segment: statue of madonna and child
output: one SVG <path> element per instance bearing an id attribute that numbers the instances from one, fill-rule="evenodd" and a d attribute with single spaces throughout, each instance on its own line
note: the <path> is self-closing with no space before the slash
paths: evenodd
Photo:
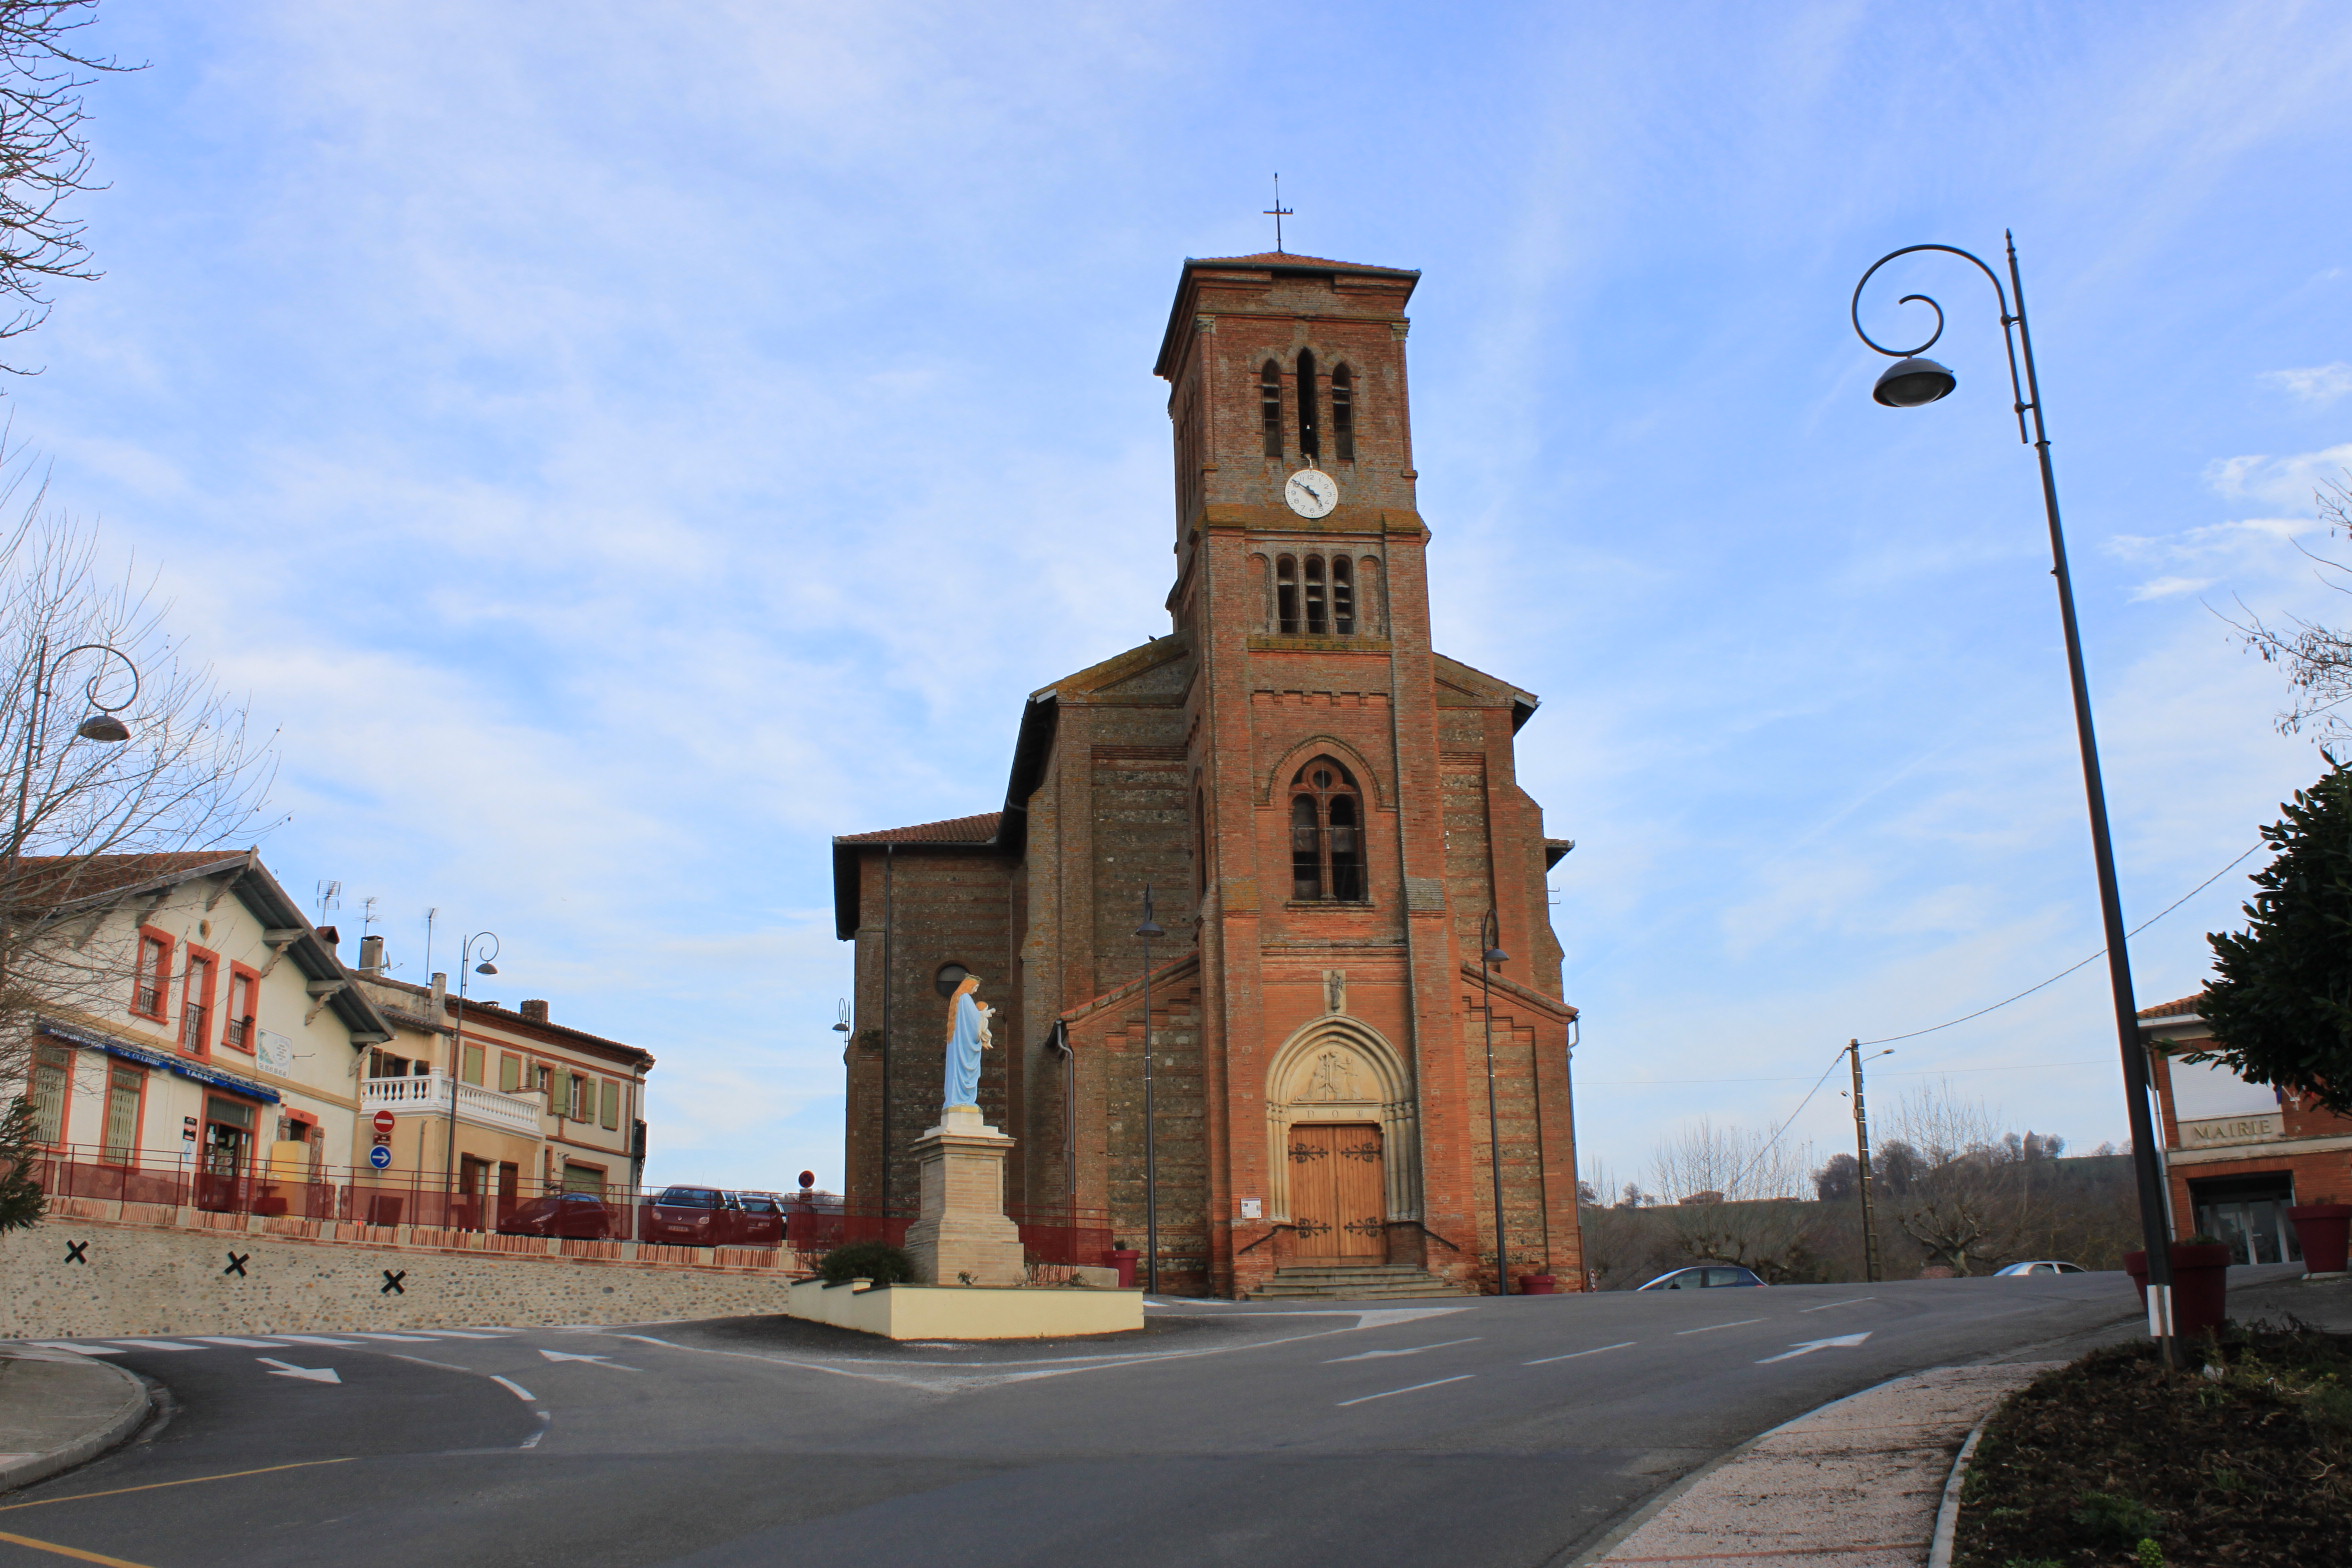
<path id="1" fill-rule="evenodd" d="M 995 1010 L 975 996 L 980 983 L 978 976 L 966 975 L 959 983 L 950 1001 L 947 1032 L 943 1117 L 961 1111 L 977 1115 L 979 1082 L 983 1052 L 993 1048 L 992 1027 Z"/>

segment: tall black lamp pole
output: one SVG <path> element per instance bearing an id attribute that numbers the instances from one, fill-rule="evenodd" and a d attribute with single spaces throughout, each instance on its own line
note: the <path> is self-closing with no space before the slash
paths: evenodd
<path id="1" fill-rule="evenodd" d="M 1492 1027 L 1491 983 L 1495 967 L 1508 961 L 1508 954 L 1499 947 L 1499 917 L 1491 907 L 1482 926 L 1482 982 L 1484 989 L 1484 1018 L 1486 1071 L 1490 1118 L 1490 1141 L 1498 1280 L 1498 1294 L 1510 1294 L 1505 1228 L 1502 1159 Z"/>
<path id="2" fill-rule="evenodd" d="M 1151 982 L 1152 978 L 1151 943 L 1167 934 L 1154 917 L 1152 889 L 1147 883 L 1143 893 L 1144 920 L 1135 933 L 1143 945 L 1145 1173 L 1146 1197 L 1146 1293 L 1157 1295 L 1159 1249 L 1157 1239 L 1156 1136 L 1153 1058 Z"/>
<path id="3" fill-rule="evenodd" d="M 2173 1362 L 2172 1283 L 2163 1183 L 2150 1104 L 2148 1066 L 2140 1035 L 2093 719 L 2050 452 L 2013 236 L 2006 236 L 2009 288 L 1985 261 L 1967 251 L 1941 244 L 1910 245 L 1880 258 L 1858 281 L 1849 312 L 1857 334 L 1874 350 L 1897 361 L 1880 375 L 1872 394 L 1881 405 L 1906 409 L 1935 401 L 1955 390 L 1956 378 L 1946 366 L 1920 356 L 1939 339 L 1945 323 L 1941 306 L 1925 294 L 1904 294 L 1900 303 L 1926 302 L 1938 317 L 1934 333 L 1914 349 L 1889 348 L 1872 338 L 1859 322 L 1859 300 L 1870 278 L 1892 259 L 1917 252 L 1943 252 L 1976 264 L 1996 289 L 2021 439 L 2037 450 L 2082 762 L 2116 1026 L 2124 1076 L 2148 1274 L 2148 1325 L 2167 1363 Z"/>

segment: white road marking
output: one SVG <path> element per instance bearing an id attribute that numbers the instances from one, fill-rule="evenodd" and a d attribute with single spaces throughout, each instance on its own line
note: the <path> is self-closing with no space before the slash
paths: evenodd
<path id="1" fill-rule="evenodd" d="M 432 1342 L 432 1337 L 423 1335 L 380 1332 L 350 1331 L 356 1338 L 367 1340 L 395 1341 L 425 1343 Z"/>
<path id="2" fill-rule="evenodd" d="M 526 1403 L 534 1402 L 536 1396 L 515 1382 L 502 1376 L 492 1375 L 490 1380 L 495 1382 Z"/>
<path id="3" fill-rule="evenodd" d="M 266 1357 L 255 1358 L 274 1369 L 269 1375 L 282 1376 L 330 1384 L 340 1384 L 341 1380 L 338 1373 L 332 1368 L 308 1369 Z"/>
<path id="4" fill-rule="evenodd" d="M 1479 1342 L 1484 1336 L 1472 1337 L 1408 1348 L 1369 1350 L 1352 1355 L 1328 1360 L 1324 1364 L 1413 1355 L 1429 1350 L 1467 1343 Z"/>
<path id="5" fill-rule="evenodd" d="M 388 1357 L 426 1366 L 472 1375 L 475 1369 L 398 1352 L 384 1352 Z"/>
<path id="6" fill-rule="evenodd" d="M 118 1355 L 126 1353 L 121 1349 L 102 1346 L 81 1344 L 69 1341 L 36 1341 L 32 1343 L 48 1348 L 63 1350 L 85 1355 Z"/>
<path id="7" fill-rule="evenodd" d="M 360 1342 L 356 1340 L 335 1338 L 314 1335 L 289 1333 L 273 1336 L 279 1339 L 302 1344 L 350 1348 L 357 1347 Z"/>
<path id="8" fill-rule="evenodd" d="M 258 1339 L 223 1336 L 189 1336 L 206 1344 L 244 1348 L 282 1348 L 283 1341 L 276 1339 Z"/>
<path id="9" fill-rule="evenodd" d="M 1565 1354 L 1526 1361 L 1523 1365 L 1537 1365 L 1585 1356 L 1622 1348 L 1630 1348 L 1639 1342 L 1622 1342 L 1615 1344 L 1602 1346 Z"/>
<path id="10" fill-rule="evenodd" d="M 202 1346 L 159 1339 L 116 1339 L 110 1343 L 141 1349 L 172 1351 L 192 1351 L 201 1350 Z"/>
<path id="11" fill-rule="evenodd" d="M 612 1362 L 605 1355 L 568 1353 L 541 1348 L 538 1353 L 551 1362 L 583 1362 L 618 1370 L 637 1372 L 644 1370 Z"/>
<path id="12" fill-rule="evenodd" d="M 546 1410 L 537 1410 L 533 1412 L 540 1422 L 539 1428 L 518 1446 L 522 1449 L 534 1449 L 549 1430 L 551 1418 Z"/>
<path id="13" fill-rule="evenodd" d="M 449 1330 L 448 1329 L 428 1331 L 433 1337 L 452 1337 L 464 1339 L 483 1340 L 498 1339 L 508 1337 L 504 1334 L 475 1331 Z"/>
<path id="14" fill-rule="evenodd" d="M 1744 1326 L 1765 1321 L 1763 1318 L 1757 1318 L 1710 1325 L 1677 1332 L 1681 1335 L 1689 1335 L 1737 1326 Z"/>
<path id="15" fill-rule="evenodd" d="M 1342 1408 L 1394 1395 L 1418 1391 L 1472 1378 L 1476 1374 L 1462 1374 L 1457 1376 L 1337 1402 L 1334 1408 Z"/>
<path id="16" fill-rule="evenodd" d="M 1828 1303 L 1800 1309 L 1805 1312 L 1811 1312 L 1863 1302 L 1877 1300 L 1874 1296 Z"/>
<path id="17" fill-rule="evenodd" d="M 1869 1330 L 1855 1334 L 1798 1343 L 1789 1350 L 1774 1356 L 1760 1359 L 1756 1364 L 1767 1364 L 1803 1356 L 1824 1348 L 1849 1348 L 1860 1345 L 1871 1336 Z"/>

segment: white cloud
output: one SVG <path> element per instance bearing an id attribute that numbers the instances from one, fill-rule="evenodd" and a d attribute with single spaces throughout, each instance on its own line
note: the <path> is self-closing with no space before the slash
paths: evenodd
<path id="1" fill-rule="evenodd" d="M 2303 401 L 2324 406 L 2352 391 L 2352 362 L 2339 361 L 2327 365 L 2269 372 L 2262 377 L 2264 381 L 2282 388 Z"/>
<path id="2" fill-rule="evenodd" d="M 2217 460 L 2206 468 L 2206 479 L 2213 489 L 2224 496 L 2257 498 L 2282 507 L 2312 507 L 2315 493 L 2326 483 L 2341 482 L 2352 467 L 2352 443 L 2345 443 L 2322 450 L 2278 459 L 2259 454 Z"/>

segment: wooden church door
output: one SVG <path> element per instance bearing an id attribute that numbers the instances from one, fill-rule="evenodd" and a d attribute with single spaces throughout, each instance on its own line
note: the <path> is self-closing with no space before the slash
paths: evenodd
<path id="1" fill-rule="evenodd" d="M 1299 1258 L 1385 1262 L 1385 1182 L 1381 1130 L 1376 1124 L 1294 1124 L 1289 1139 L 1290 1201 Z"/>

